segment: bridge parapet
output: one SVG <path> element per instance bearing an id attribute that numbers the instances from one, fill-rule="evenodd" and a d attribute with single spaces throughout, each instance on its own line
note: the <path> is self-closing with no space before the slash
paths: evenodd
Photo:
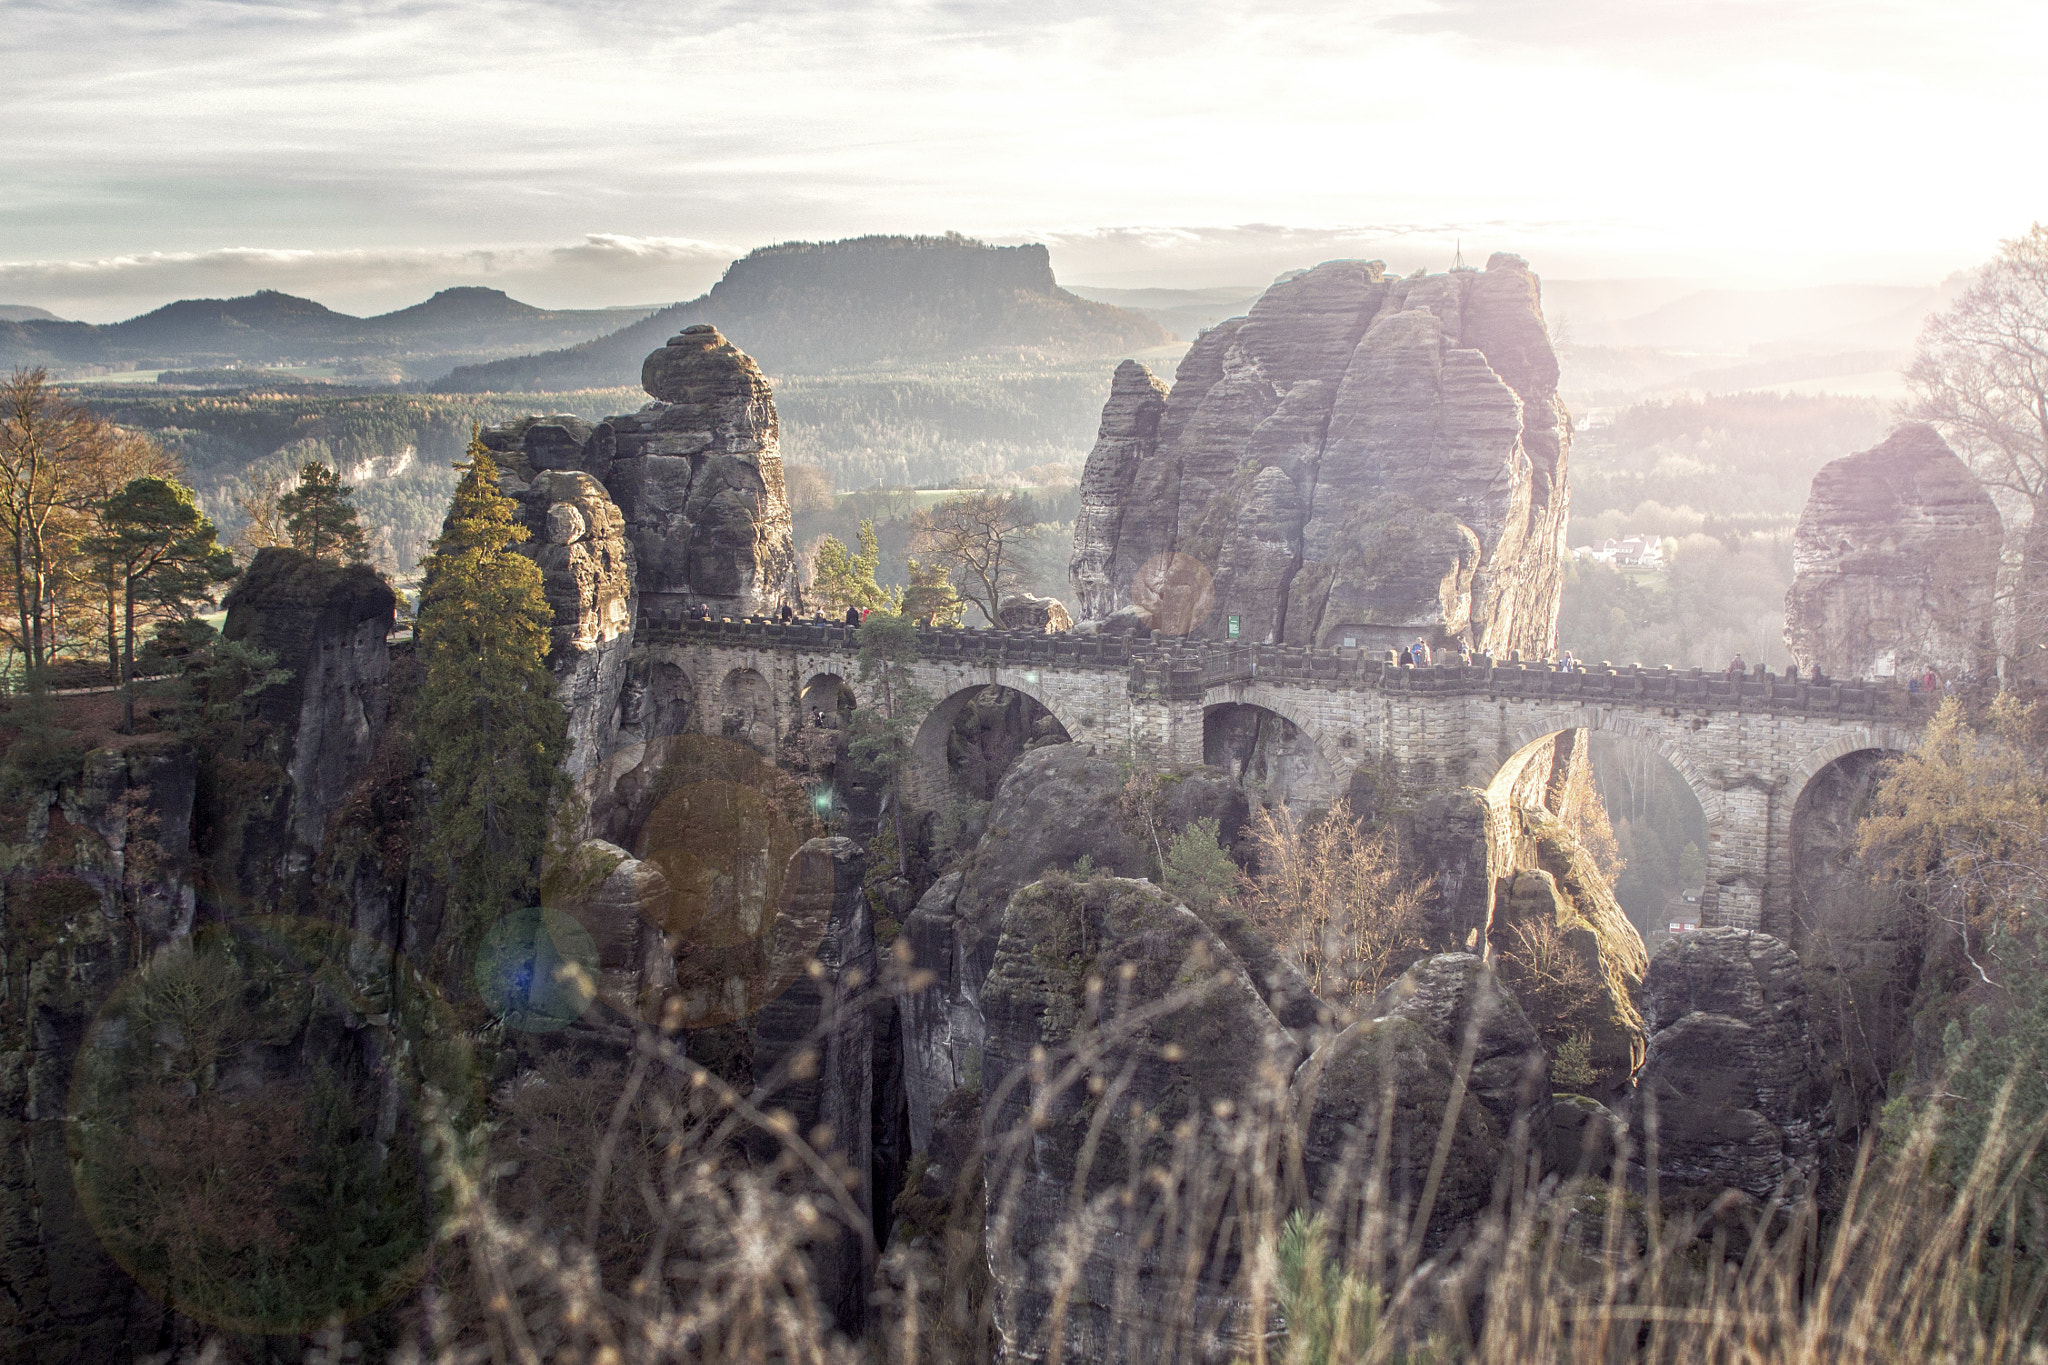
<path id="1" fill-rule="evenodd" d="M 1474 696 L 1694 710 L 1739 710 L 1864 720 L 1905 719 L 1932 711 L 1939 694 L 1917 694 L 1892 682 L 1798 679 L 1764 673 L 1736 679 L 1699 669 L 1591 666 L 1565 674 L 1539 664 L 1493 661 L 1415 666 L 1385 662 L 1359 650 L 1120 636 L 1084 636 L 1023 631 L 919 627 L 920 650 L 927 659 L 993 665 L 1127 671 L 1132 693 L 1177 698 L 1198 697 L 1204 688 L 1247 682 L 1427 695 Z M 744 646 L 810 653 L 852 653 L 856 646 L 856 628 L 839 622 L 693 621 L 673 612 L 642 616 L 636 637 L 648 643 Z"/>

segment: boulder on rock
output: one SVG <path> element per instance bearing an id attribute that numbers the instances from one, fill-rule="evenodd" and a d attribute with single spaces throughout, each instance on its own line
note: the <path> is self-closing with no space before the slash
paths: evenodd
<path id="1" fill-rule="evenodd" d="M 1653 1032 L 1629 1114 L 1639 1152 L 1649 1144 L 1652 1119 L 1659 1176 L 1667 1190 L 1692 1190 L 1708 1200 L 1731 1188 L 1761 1200 L 1814 1179 L 1822 1144 L 1832 1131 L 1829 1089 L 1814 1052 L 1803 977 L 1797 956 L 1775 937 L 1734 928 L 1704 928 L 1673 938 L 1653 959 L 1643 988 L 1644 1008 Z"/>
<path id="2" fill-rule="evenodd" d="M 1002 628 L 1048 634 L 1064 633 L 1072 629 L 1072 619 L 1064 604 L 1057 599 L 1024 593 L 1005 598 L 999 610 L 999 623 Z"/>

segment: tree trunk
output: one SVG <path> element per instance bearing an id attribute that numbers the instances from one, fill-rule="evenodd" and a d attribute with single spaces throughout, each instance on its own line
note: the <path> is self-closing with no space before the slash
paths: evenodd
<path id="1" fill-rule="evenodd" d="M 135 591 L 133 577 L 125 577 L 124 581 L 123 604 L 123 645 L 122 654 L 116 665 L 116 681 L 123 694 L 123 715 L 122 734 L 133 734 L 135 705 L 133 676 Z"/>
<path id="2" fill-rule="evenodd" d="M 2048 673 L 2043 657 L 2048 650 L 2048 572 L 2048 490 L 2032 499 L 2030 523 L 2025 533 L 2015 589 L 2012 648 L 2021 678 L 2038 678 Z"/>

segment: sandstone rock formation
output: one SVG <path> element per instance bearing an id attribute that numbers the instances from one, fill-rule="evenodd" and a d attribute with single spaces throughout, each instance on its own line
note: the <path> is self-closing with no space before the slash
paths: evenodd
<path id="1" fill-rule="evenodd" d="M 981 993 L 1002 929 L 1004 909 L 1016 889 L 1034 882 L 1048 870 L 1069 869 L 1085 858 L 1100 872 L 1129 878 L 1148 875 L 1156 853 L 1145 830 L 1135 827 L 1118 804 L 1126 776 L 1116 758 L 1087 743 L 1067 743 L 1027 751 L 1005 774 L 990 806 L 984 831 L 973 852 L 927 891 L 903 927 L 915 966 L 934 975 L 929 985 L 904 997 L 904 1071 L 914 1148 L 923 1151 L 930 1141 L 933 1112 L 946 1095 L 976 1075 L 985 1038 Z M 1242 792 L 1213 769 L 1171 769 L 1155 817 L 1162 841 L 1197 819 L 1215 819 L 1227 838 L 1243 825 L 1247 809 Z M 1286 1007 L 1290 1027 L 1303 1027 L 1315 1007 L 1298 1003 Z M 1283 979 L 1278 989 L 1289 994 L 1294 986 Z M 1273 991 L 1263 978 L 1254 985 Z"/>
<path id="2" fill-rule="evenodd" d="M 1407 1228 L 1419 1208 L 1441 1132 L 1450 1118 L 1457 1058 L 1426 1021 L 1400 1015 L 1358 1021 L 1322 1045 L 1301 1067 L 1295 1081 L 1302 1116 L 1301 1157 L 1312 1201 L 1347 1226 L 1376 1178 L 1383 1178 L 1385 1193 L 1394 1203 L 1395 1236 Z M 1425 1249 L 1436 1249 L 1488 1202 L 1505 1153 L 1501 1131 L 1489 1108 L 1467 1097 L 1456 1109 L 1452 1139 L 1424 1235 Z M 1384 1167 L 1376 1168 L 1380 1143 L 1388 1149 Z"/>
<path id="3" fill-rule="evenodd" d="M 1817 474 L 1794 536 L 1795 579 L 1787 595 L 1785 638 L 1801 669 L 1850 678 L 1917 675 L 1931 668 L 1948 678 L 1984 672 L 1991 668 L 1993 597 L 2002 534 L 2000 516 L 1990 497 L 1932 427 L 1908 423 L 1873 449 L 1832 461 Z"/>
<path id="4" fill-rule="evenodd" d="M 1420 632 L 1439 645 L 1461 640 L 1498 654 L 1549 652 L 1558 608 L 1570 422 L 1556 394 L 1558 366 L 1546 335 L 1536 277 L 1518 257 L 1496 254 L 1485 270 L 1388 280 L 1377 262 L 1333 261 L 1273 285 L 1248 314 L 1208 330 L 1183 358 L 1170 393 L 1135 362 L 1119 367 L 1083 481 L 1070 576 L 1083 622 L 1104 622 L 1132 602 L 1140 571 L 1169 555 L 1187 556 L 1179 576 L 1208 575 L 1215 608 L 1170 629 L 1221 639 L 1232 615 L 1243 639 L 1326 646 L 1347 639 L 1368 650 L 1406 644 Z"/>
<path id="5" fill-rule="evenodd" d="M 1705 928 L 1676 937 L 1658 951 L 1644 984 L 1643 1001 L 1652 1034 L 1630 1113 L 1639 1151 L 1648 1140 L 1649 1109 L 1654 1104 L 1658 1169 L 1666 1190 L 1689 1190 L 1709 1199 L 1730 1188 L 1760 1199 L 1813 1178 L 1822 1145 L 1833 1129 L 1827 1088 L 1814 1048 L 1800 961 L 1784 943 L 1767 935 L 1731 928 Z"/>
<path id="6" fill-rule="evenodd" d="M 708 325 L 696 325 L 645 358 L 642 382 L 654 400 L 639 411 L 593 424 L 566 415 L 532 416 L 483 430 L 483 440 L 502 463 L 501 489 L 517 501 L 530 538 L 521 548 L 537 558 L 555 618 L 549 662 L 570 717 L 567 770 L 592 814 L 589 831 L 624 836 L 629 831 L 605 827 L 619 773 L 608 761 L 622 745 L 641 745 L 680 732 L 688 720 L 686 698 L 663 686 L 662 665 L 629 661 L 638 617 L 704 608 L 716 615 L 769 615 L 799 601 L 772 392 L 759 368 Z"/>
<path id="7" fill-rule="evenodd" d="M 290 790 L 284 807 L 282 836 L 251 839 L 251 852 L 268 870 L 250 872 L 245 889 L 260 897 L 309 869 L 332 817 L 370 759 L 387 718 L 390 659 L 387 637 L 395 620 L 396 596 L 382 577 L 366 565 L 342 567 L 321 563 L 290 549 L 268 548 L 260 551 L 225 600 L 224 637 L 269 651 L 292 676 L 265 691 L 257 701 L 260 718 L 288 737 Z"/>
<path id="8" fill-rule="evenodd" d="M 1097 1361 L 1221 1357 L 1236 1313 L 1215 1269 L 1238 1252 L 1208 1224 L 1190 1227 L 1185 1209 L 1226 1197 L 1212 1182 L 1226 1178 L 1191 1153 L 1195 1134 L 1225 1146 L 1238 1120 L 1252 1121 L 1263 1094 L 1277 1093 L 1297 1053 L 1233 952 L 1191 912 L 1149 882 L 1101 876 L 1090 880 L 1047 879 L 1017 891 L 1004 912 L 1001 940 L 982 993 L 988 1032 L 981 1065 L 991 1218 L 986 1243 L 1001 1354 L 1005 1359 L 1045 1359 L 1055 1299 L 1065 1299 L 1062 1358 Z M 1181 1181 L 1136 1181 L 1131 1199 L 1090 1202 L 1153 1166 L 1178 1171 Z M 1165 1283 L 1184 1283 L 1183 1265 L 1202 1265 L 1207 1285 L 1182 1298 L 1160 1292 Z M 1086 1208 L 1097 1235 L 1071 1250 L 1061 1227 Z M 1058 1292 L 1064 1277 L 1077 1288 L 1070 1296 Z"/>
<path id="9" fill-rule="evenodd" d="M 788 1112 L 798 1133 L 822 1153 L 837 1153 L 860 1178 L 849 1190 L 859 1218 L 823 1198 L 826 1225 L 811 1253 L 817 1291 L 843 1328 L 857 1332 L 865 1317 L 874 1250 L 865 1225 L 874 1215 L 869 1173 L 874 1071 L 872 1018 L 854 1003 L 859 991 L 875 983 L 877 967 L 873 920 L 862 885 L 867 856 L 859 844 L 843 836 L 806 841 L 793 855 L 785 882 L 789 889 L 776 931 L 815 945 L 817 970 L 799 974 L 791 986 L 759 1009 L 751 1019 L 753 1074 L 760 1102 Z"/>
<path id="10" fill-rule="evenodd" d="M 1455 1058 L 1470 1043 L 1473 1050 L 1469 1085 L 1472 1094 L 1492 1115 L 1501 1132 L 1507 1133 L 1516 1119 L 1549 1102 L 1548 1063 L 1537 1034 L 1517 1000 L 1477 955 L 1445 952 L 1417 962 L 1379 994 L 1370 1011 L 1374 1018 L 1408 1018 L 1422 1025 Z"/>
<path id="11" fill-rule="evenodd" d="M 548 661 L 571 722 L 565 772 L 582 787 L 607 739 L 626 671 L 638 609 L 637 576 L 633 545 L 626 535 L 623 514 L 597 479 L 580 471 L 538 467 L 529 481 L 508 470 L 500 484 L 519 504 L 520 518 L 530 537 L 517 548 L 533 557 L 543 572 L 543 590 L 554 612 Z M 557 458 L 568 445 L 552 446 L 555 431 L 573 437 L 573 430 L 550 421 L 527 426 L 525 433 L 527 460 Z"/>
<path id="12" fill-rule="evenodd" d="M 634 554 L 633 579 L 645 608 L 658 612 L 701 606 L 726 615 L 768 614 L 798 601 L 790 513 L 782 478 L 777 420 L 770 386 L 757 365 L 707 324 L 697 323 L 646 358 L 641 381 L 655 401 L 635 413 L 612 417 L 593 427 L 569 417 L 532 418 L 484 430 L 485 445 L 504 456 L 508 472 L 526 481 L 545 471 L 579 471 L 596 479 L 619 511 Z"/>

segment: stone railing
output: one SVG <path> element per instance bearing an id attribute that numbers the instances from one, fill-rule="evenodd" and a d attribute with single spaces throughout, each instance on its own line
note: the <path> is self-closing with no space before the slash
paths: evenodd
<path id="1" fill-rule="evenodd" d="M 1059 667 L 1123 669 L 1138 655 L 1127 637 L 1084 636 L 1027 631 L 918 627 L 921 656 L 930 660 L 1001 664 L 1038 663 Z M 687 643 L 829 653 L 851 653 L 857 648 L 856 628 L 840 622 L 798 621 L 787 624 L 762 620 L 692 620 L 673 614 L 662 617 L 641 616 L 635 638 L 646 643 Z"/>
<path id="2" fill-rule="evenodd" d="M 1177 697 L 1197 697 L 1208 687 L 1247 682 L 1421 695 L 1480 695 L 1571 703 L 1695 709 L 1738 709 L 1859 718 L 1909 717 L 1930 712 L 1938 696 L 1914 693 L 1894 682 L 1797 678 L 1757 671 L 1734 678 L 1708 670 L 1636 666 L 1590 666 L 1565 674 L 1542 664 L 1494 661 L 1414 667 L 1359 650 L 1191 641 L 1177 638 L 1054 634 L 1027 631 L 919 627 L 920 651 L 927 660 L 987 665 L 1129 670 L 1132 688 Z M 673 614 L 642 617 L 635 633 L 642 642 L 692 644 L 849 654 L 856 648 L 856 628 L 834 621 L 692 620 Z"/>

